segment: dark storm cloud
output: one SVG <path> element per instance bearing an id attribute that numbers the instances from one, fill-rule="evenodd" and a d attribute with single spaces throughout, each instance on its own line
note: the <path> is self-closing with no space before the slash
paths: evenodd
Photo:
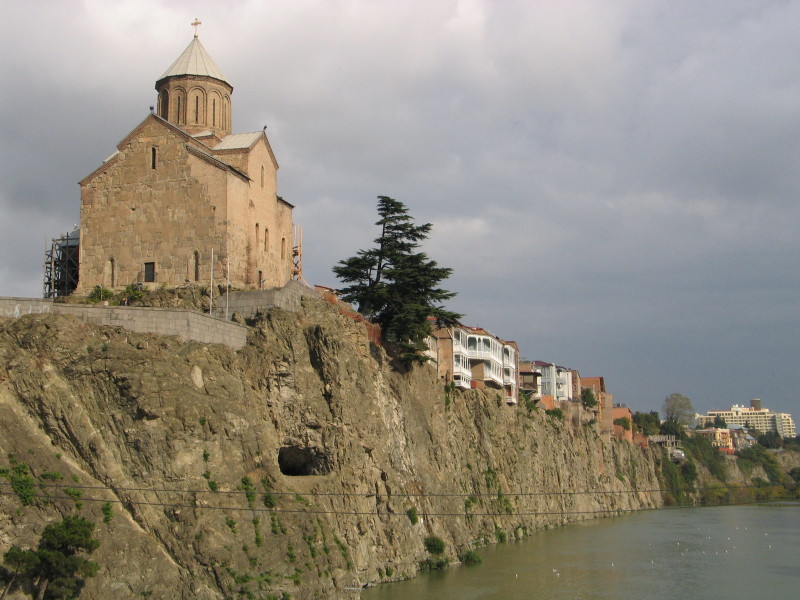
<path id="1" fill-rule="evenodd" d="M 297 206 L 294 219 L 304 227 L 306 279 L 335 286 L 330 266 L 372 241 L 375 196 L 386 193 L 407 203 L 416 219 L 436 225 L 426 250 L 442 264 L 456 269 L 447 286 L 459 292 L 452 307 L 500 336 L 517 340 L 524 356 L 559 361 L 589 375 L 604 375 L 616 399 L 638 408 L 657 408 L 665 395 L 681 390 L 702 410 L 761 397 L 769 407 L 797 412 L 798 257 L 800 128 L 800 43 L 794 27 L 800 20 L 800 2 L 670 2 L 658 0 L 621 2 L 233 2 L 220 11 L 218 3 L 128 2 L 21 2 L 5 9 L 12 26 L 3 38 L 0 186 L 0 243 L 6 260 L 0 270 L 0 294 L 39 295 L 43 242 L 78 222 L 78 180 L 87 175 L 144 116 L 155 97 L 153 83 L 192 38 L 188 22 L 199 15 L 203 43 L 234 86 L 234 130 L 267 130 L 280 165 L 280 193 Z"/>

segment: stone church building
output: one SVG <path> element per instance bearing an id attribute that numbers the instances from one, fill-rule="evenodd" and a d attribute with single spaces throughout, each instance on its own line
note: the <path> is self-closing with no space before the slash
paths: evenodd
<path id="1" fill-rule="evenodd" d="M 139 282 L 149 287 L 164 285 L 171 287 L 191 283 L 209 284 L 211 277 L 211 253 L 214 249 L 214 281 L 222 283 L 228 274 L 233 287 L 253 289 L 285 285 L 293 276 L 292 206 L 277 195 L 277 163 L 265 131 L 232 134 L 232 88 L 196 35 L 186 49 L 156 82 L 157 107 L 117 145 L 117 149 L 101 166 L 80 182 L 81 195 L 78 293 L 86 294 L 98 284 L 113 289 Z"/>

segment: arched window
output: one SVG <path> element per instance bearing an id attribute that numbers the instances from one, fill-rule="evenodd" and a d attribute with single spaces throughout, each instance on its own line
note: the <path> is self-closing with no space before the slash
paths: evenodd
<path id="1" fill-rule="evenodd" d="M 157 148 L 158 147 L 154 146 L 151 149 L 151 169 L 156 169 L 157 165 Z"/>
<path id="2" fill-rule="evenodd" d="M 200 255 L 198 251 L 194 251 L 194 281 L 200 281 Z"/>
<path id="3" fill-rule="evenodd" d="M 263 189 L 264 185 L 265 175 L 264 167 L 262 164 L 261 169 L 261 186 Z"/>
<path id="4" fill-rule="evenodd" d="M 181 96 L 178 96 L 177 99 L 176 113 L 176 117 L 175 121 L 178 125 L 182 123 L 182 100 Z"/>
<path id="5" fill-rule="evenodd" d="M 260 230 L 259 225 L 260 224 L 256 223 L 255 228 L 255 237 L 256 249 L 258 245 L 258 244 L 260 240 Z"/>
<path id="6" fill-rule="evenodd" d="M 110 286 L 111 288 L 115 287 L 116 283 L 115 262 L 115 258 L 110 258 L 109 262 L 110 280 Z"/>
<path id="7" fill-rule="evenodd" d="M 199 123 L 199 95 L 195 95 L 194 116 L 194 121 L 195 123 Z"/>
<path id="8" fill-rule="evenodd" d="M 286 255 L 286 239 L 282 237 L 281 242 L 281 259 L 285 259 Z"/>
<path id="9" fill-rule="evenodd" d="M 161 94 L 160 116 L 165 119 L 169 120 L 169 110 L 168 91 L 164 89 Z"/>
<path id="10" fill-rule="evenodd" d="M 265 227 L 264 234 L 264 251 L 268 251 L 269 245 L 269 232 L 268 228 Z"/>
<path id="11" fill-rule="evenodd" d="M 212 100 L 212 126 L 216 127 L 216 100 L 214 97 Z"/>

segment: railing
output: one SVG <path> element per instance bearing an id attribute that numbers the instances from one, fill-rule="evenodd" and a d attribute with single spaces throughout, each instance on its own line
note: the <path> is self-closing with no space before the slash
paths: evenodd
<path id="1" fill-rule="evenodd" d="M 468 389 L 471 387 L 471 382 L 472 380 L 471 375 L 461 373 L 459 379 L 454 378 L 454 382 L 457 387 L 462 387 Z"/>

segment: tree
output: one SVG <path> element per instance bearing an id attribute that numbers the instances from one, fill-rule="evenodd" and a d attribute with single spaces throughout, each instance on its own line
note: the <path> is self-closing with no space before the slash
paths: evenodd
<path id="1" fill-rule="evenodd" d="M 679 422 L 673 419 L 669 419 L 660 424 L 659 429 L 659 433 L 663 435 L 672 435 L 679 439 L 682 439 L 683 429 Z"/>
<path id="2" fill-rule="evenodd" d="M 357 304 L 358 311 L 380 326 L 384 340 L 396 344 L 400 350 L 400 358 L 407 364 L 424 361 L 425 338 L 431 334 L 430 318 L 442 325 L 453 325 L 461 315 L 444 309 L 440 304 L 456 295 L 437 286 L 451 274 L 452 269 L 441 267 L 423 252 L 418 251 L 420 242 L 426 239 L 432 227 L 430 223 L 416 226 L 403 203 L 386 196 L 378 196 L 377 212 L 381 218 L 375 223 L 380 229 L 380 235 L 374 240 L 376 247 L 366 250 L 359 250 L 355 256 L 341 261 L 332 270 L 346 286 L 339 290 L 343 300 Z"/>
<path id="3" fill-rule="evenodd" d="M 625 431 L 630 431 L 631 427 L 631 421 L 626 417 L 621 417 L 613 420 L 613 424 L 621 426 Z"/>
<path id="4" fill-rule="evenodd" d="M 4 562 L 5 578 L 7 582 L 2 594 L 0 600 L 4 599 L 16 583 L 18 578 L 22 580 L 28 580 L 38 565 L 39 561 L 38 555 L 33 550 L 23 550 L 15 546 L 12 546 L 3 556 Z"/>
<path id="5" fill-rule="evenodd" d="M 590 388 L 583 388 L 581 391 L 581 400 L 583 404 L 586 408 L 593 408 L 597 406 L 599 402 L 598 401 L 595 392 Z"/>
<path id="6" fill-rule="evenodd" d="M 637 411 L 633 415 L 633 420 L 637 427 L 641 430 L 642 434 L 646 436 L 655 435 L 659 433 L 660 423 L 660 419 L 658 413 L 654 411 L 647 413 Z"/>
<path id="7" fill-rule="evenodd" d="M 756 438 L 758 443 L 765 448 L 778 449 L 783 447 L 783 438 L 776 432 L 772 431 L 764 434 L 760 435 Z"/>
<path id="8" fill-rule="evenodd" d="M 7 570 L 13 574 L 1 598 L 7 593 L 17 578 L 28 583 L 36 593 L 36 600 L 61 600 L 78 597 L 87 577 L 94 577 L 98 569 L 98 564 L 85 558 L 80 554 L 93 552 L 99 544 L 98 540 L 92 537 L 94 523 L 80 516 L 68 516 L 60 522 L 47 525 L 43 531 L 36 550 L 23 550 L 13 545 L 4 555 L 4 561 Z"/>
<path id="9" fill-rule="evenodd" d="M 694 419 L 695 412 L 690 399 L 678 393 L 673 393 L 665 398 L 662 410 L 666 421 L 676 421 L 682 425 L 690 425 Z"/>
<path id="10" fill-rule="evenodd" d="M 724 419 L 724 418 L 719 415 L 716 415 L 714 419 L 713 426 L 715 428 L 727 429 L 729 427 Z"/>

